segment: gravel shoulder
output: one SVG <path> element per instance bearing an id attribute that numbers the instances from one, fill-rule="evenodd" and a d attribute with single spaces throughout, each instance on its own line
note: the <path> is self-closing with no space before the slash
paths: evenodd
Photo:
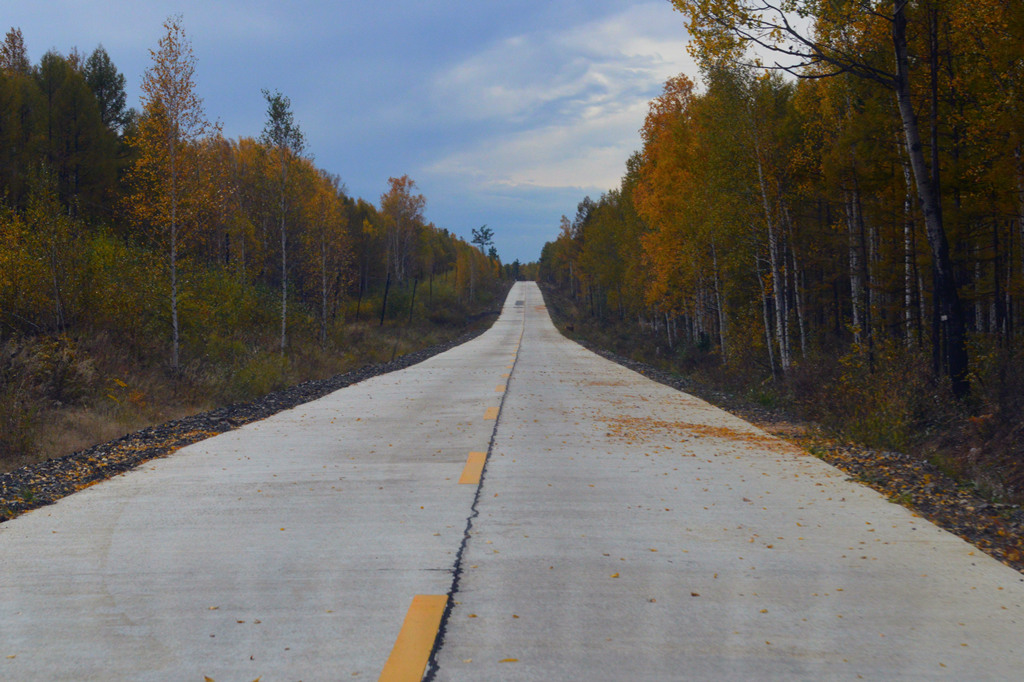
<path id="1" fill-rule="evenodd" d="M 366 379 L 409 367 L 479 336 L 490 326 L 491 319 L 477 329 L 466 333 L 454 340 L 401 356 L 390 362 L 371 365 L 327 379 L 307 381 L 267 395 L 253 402 L 238 403 L 143 429 L 106 443 L 96 445 L 76 453 L 26 466 L 0 475 L 0 523 L 25 512 L 51 504 L 63 497 L 132 469 L 149 460 L 167 455 L 183 447 L 311 401 Z"/>

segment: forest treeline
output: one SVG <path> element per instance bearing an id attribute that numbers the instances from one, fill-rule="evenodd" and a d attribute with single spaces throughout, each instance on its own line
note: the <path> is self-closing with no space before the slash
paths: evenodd
<path id="1" fill-rule="evenodd" d="M 0 459 L 34 453 L 47 423 L 54 431 L 71 408 L 107 410 L 95 420 L 132 412 L 118 428 L 176 415 L 152 406 L 162 400 L 180 408 L 251 397 L 287 383 L 348 368 L 356 361 L 377 361 L 437 340 L 435 328 L 461 329 L 467 318 L 489 304 L 514 266 L 501 267 L 486 229 L 474 245 L 424 220 L 425 199 L 409 176 L 391 178 L 377 205 L 349 195 L 339 177 L 314 165 L 287 96 L 266 90 L 267 126 L 255 136 L 228 140 L 207 117 L 196 91 L 196 62 L 179 17 L 171 17 L 143 80 L 140 109 L 127 106 L 124 78 L 101 46 L 90 54 L 47 52 L 36 65 L 30 63 L 20 29 L 9 30 L 0 49 Z"/>
<path id="2" fill-rule="evenodd" d="M 559 237 L 543 248 L 540 277 L 569 295 L 595 328 L 614 329 L 636 349 L 645 338 L 663 362 L 743 387 L 766 402 L 785 400 L 858 438 L 895 448 L 935 447 L 936 433 L 957 445 L 945 463 L 1000 494 L 1020 498 L 1024 489 L 1024 356 L 1024 99 L 1024 11 L 1020 4 L 984 1 L 787 3 L 714 0 L 674 0 L 674 5 L 689 19 L 690 49 L 701 69 L 699 84 L 682 75 L 671 79 L 651 105 L 641 132 L 642 148 L 627 161 L 620 187 L 580 203 L 574 219 L 563 217 Z M 784 12 L 806 11 L 806 22 Z"/>

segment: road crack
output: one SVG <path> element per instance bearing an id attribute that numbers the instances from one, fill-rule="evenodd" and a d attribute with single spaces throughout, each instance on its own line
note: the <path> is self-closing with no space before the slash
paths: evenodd
<path id="1" fill-rule="evenodd" d="M 517 344 L 516 355 L 508 374 L 506 389 L 501 395 L 497 415 L 487 448 L 487 454 L 467 520 L 462 539 L 456 555 L 452 570 L 452 582 L 447 594 L 448 598 L 446 604 L 430 656 L 428 665 L 423 681 L 428 682 L 434 681 L 440 669 L 438 656 L 445 643 L 447 628 L 453 610 L 456 604 L 455 598 L 458 593 L 464 568 L 463 561 L 472 533 L 474 520 L 479 516 L 479 504 L 498 429 L 501 422 L 502 409 L 509 394 L 518 364 L 521 346 L 525 332 L 526 316 L 523 315 L 522 326 Z"/>

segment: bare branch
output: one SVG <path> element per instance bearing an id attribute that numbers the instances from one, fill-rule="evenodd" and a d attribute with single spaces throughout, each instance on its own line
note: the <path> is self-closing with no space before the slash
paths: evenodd
<path id="1" fill-rule="evenodd" d="M 746 17 L 736 12 L 726 12 L 705 17 L 723 30 L 732 34 L 742 42 L 769 52 L 798 60 L 797 64 L 787 66 L 778 61 L 770 66 L 749 62 L 745 63 L 750 67 L 785 72 L 799 78 L 817 79 L 847 73 L 876 82 L 888 88 L 895 87 L 895 74 L 868 64 L 864 59 L 835 45 L 826 46 L 802 33 L 792 23 L 780 6 L 763 2 L 752 7 L 752 14 Z M 821 65 L 827 65 L 833 69 L 826 73 L 805 73 Z M 783 36 L 783 43 L 776 37 Z M 892 21 L 892 17 L 886 15 L 887 20 Z"/>

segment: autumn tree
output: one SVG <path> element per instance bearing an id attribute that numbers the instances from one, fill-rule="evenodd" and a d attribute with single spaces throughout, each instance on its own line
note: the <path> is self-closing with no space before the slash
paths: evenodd
<path id="1" fill-rule="evenodd" d="M 245 281 L 261 279 L 267 273 L 272 241 L 270 236 L 273 231 L 277 209 L 273 194 L 276 178 L 267 177 L 270 171 L 265 147 L 255 138 L 243 137 L 232 143 L 232 157 L 230 167 L 235 188 L 234 198 L 235 208 L 231 218 L 230 238 L 232 259 L 238 276 Z"/>
<path id="2" fill-rule="evenodd" d="M 41 105 L 39 89 L 32 74 L 20 29 L 11 29 L 0 47 L 0 147 L 0 189 L 15 206 L 23 207 L 28 193 L 28 171 L 37 161 L 37 148 L 39 140 L 39 122 Z"/>
<path id="3" fill-rule="evenodd" d="M 314 289 L 319 300 L 320 340 L 322 348 L 327 346 L 328 322 L 337 309 L 338 299 L 348 281 L 351 255 L 348 239 L 344 188 L 338 176 L 311 167 L 309 193 L 303 197 L 302 207 L 305 227 L 302 237 L 306 268 L 309 275 L 309 289 Z"/>
<path id="4" fill-rule="evenodd" d="M 55 175 L 61 199 L 75 215 L 81 210 L 90 215 L 102 215 L 105 211 L 105 204 L 113 194 L 116 180 L 115 150 L 116 142 L 113 132 L 104 125 L 94 96 L 82 74 L 69 59 L 51 50 L 43 56 L 35 74 L 41 97 L 39 111 L 39 146 L 45 162 Z"/>
<path id="5" fill-rule="evenodd" d="M 359 319 L 363 299 L 376 280 L 385 280 L 388 276 L 387 250 L 383 217 L 372 203 L 360 198 L 351 203 L 348 208 L 348 240 L 352 247 L 354 253 L 356 272 L 355 280 L 356 318 Z"/>
<path id="6" fill-rule="evenodd" d="M 481 253 L 496 259 L 497 255 L 493 245 L 493 231 L 484 224 L 478 229 L 474 228 L 471 230 L 472 236 L 471 242 L 479 249 Z M 470 293 L 470 297 L 474 297 L 477 277 L 475 258 L 469 261 Z"/>
<path id="7" fill-rule="evenodd" d="M 172 335 L 171 367 L 176 371 L 180 368 L 179 346 L 180 338 L 178 313 L 179 293 L 178 271 L 180 242 L 186 228 L 191 227 L 204 199 L 203 189 L 198 181 L 200 173 L 194 145 L 213 129 L 205 116 L 201 100 L 196 93 L 195 74 L 196 61 L 179 16 L 164 21 L 165 35 L 160 39 L 158 49 L 149 51 L 154 62 L 145 73 L 141 84 L 143 113 L 136 133 L 130 142 L 139 158 L 128 176 L 132 191 L 128 199 L 129 209 L 141 227 L 151 230 L 153 237 L 167 249 Z"/>
<path id="8" fill-rule="evenodd" d="M 286 346 L 288 277 L 287 256 L 287 222 L 289 169 L 295 160 L 301 158 L 305 145 L 304 137 L 299 127 L 294 120 L 290 99 L 279 92 L 262 91 L 267 103 L 267 119 L 260 141 L 272 150 L 277 172 L 278 219 L 279 223 L 281 279 L 281 317 L 280 350 L 283 356 Z"/>
<path id="9" fill-rule="evenodd" d="M 51 296 L 53 319 L 52 328 L 62 332 L 66 330 L 71 316 L 71 300 L 74 288 L 71 284 L 73 273 L 73 262 L 79 257 L 73 244 L 81 228 L 63 209 L 58 198 L 56 177 L 45 165 L 33 174 L 31 190 L 25 215 L 30 241 L 46 264 L 48 289 Z"/>
<path id="10" fill-rule="evenodd" d="M 4 40 L 0 47 L 0 70 L 10 73 L 28 75 L 31 69 L 31 64 L 28 58 L 22 31 L 18 28 L 11 28 L 6 35 Z"/>
<path id="11" fill-rule="evenodd" d="M 478 229 L 474 228 L 471 230 L 472 236 L 471 242 L 479 248 L 481 252 L 487 254 L 489 246 L 493 245 L 493 231 L 485 224 Z"/>
<path id="12" fill-rule="evenodd" d="M 416 184 L 407 174 L 397 178 L 388 178 L 389 189 L 380 198 L 380 210 L 386 222 L 386 235 L 388 274 L 393 275 L 396 283 L 401 283 L 412 274 L 416 249 L 424 221 L 423 212 L 427 201 L 422 194 L 415 194 Z"/>
<path id="13" fill-rule="evenodd" d="M 946 364 L 958 397 L 968 392 L 968 360 L 963 312 L 942 215 L 940 173 L 936 140 L 932 139 L 932 160 L 927 163 L 911 86 L 913 61 L 909 53 L 908 14 L 918 8 L 905 0 L 893 0 L 883 3 L 865 0 L 822 3 L 812 0 L 781 1 L 757 0 L 672 0 L 676 8 L 688 16 L 693 50 L 706 62 L 728 59 L 743 61 L 754 67 L 784 70 L 798 77 L 822 78 L 845 74 L 871 81 L 893 92 L 900 116 L 907 154 L 932 256 L 936 303 L 946 335 Z M 888 33 L 892 57 L 884 61 L 872 46 L 875 37 Z M 748 46 L 776 55 L 777 61 L 765 66 L 757 57 L 744 57 Z M 796 17 L 811 17 L 814 21 L 809 30 Z M 932 112 L 936 111 L 937 89 L 933 87 Z"/>
<path id="14" fill-rule="evenodd" d="M 84 65 L 85 80 L 95 97 L 103 124 L 115 132 L 120 132 L 127 121 L 126 102 L 126 78 L 118 70 L 101 44 L 89 56 Z"/>

